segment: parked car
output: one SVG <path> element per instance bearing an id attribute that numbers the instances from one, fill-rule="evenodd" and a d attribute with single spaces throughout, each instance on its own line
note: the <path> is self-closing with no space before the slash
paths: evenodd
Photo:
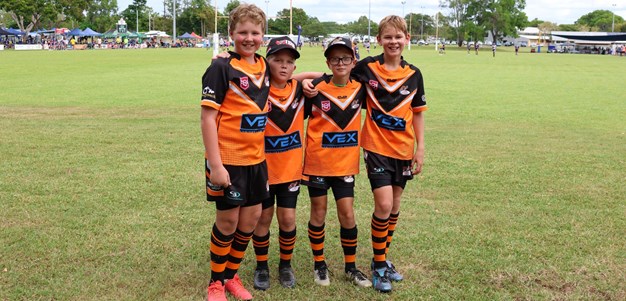
<path id="1" fill-rule="evenodd" d="M 520 47 L 527 47 L 528 46 L 526 42 L 520 42 L 519 46 L 520 44 Z"/>
<path id="2" fill-rule="evenodd" d="M 512 41 L 507 41 L 504 43 L 505 44 L 503 45 L 508 47 L 509 46 L 513 46 L 514 44 L 514 42 Z"/>
<path id="3" fill-rule="evenodd" d="M 422 39 L 421 39 L 416 43 L 419 45 L 428 45 L 430 44 Z"/>

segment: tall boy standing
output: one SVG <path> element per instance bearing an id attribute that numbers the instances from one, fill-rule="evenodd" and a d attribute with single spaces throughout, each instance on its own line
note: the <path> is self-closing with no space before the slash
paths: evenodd
<path id="1" fill-rule="evenodd" d="M 371 222 L 371 234 L 373 251 L 372 278 L 374 288 L 382 292 L 390 292 L 392 288 L 390 280 L 398 281 L 402 280 L 402 275 L 398 273 L 392 263 L 386 259 L 399 216 L 401 197 L 406 184 L 416 174 L 421 172 L 424 156 L 424 121 L 422 113 L 427 109 L 425 100 L 423 78 L 419 69 L 402 59 L 402 52 L 409 38 L 406 23 L 402 17 L 391 15 L 381 19 L 377 41 L 383 48 L 383 54 L 365 59 L 358 64 L 354 71 L 367 86 L 366 118 L 362 130 L 362 145 L 369 179 L 374 198 L 374 210 Z"/>
<path id="2" fill-rule="evenodd" d="M 206 71 L 203 77 L 201 124 L 205 153 L 206 184 L 207 200 L 215 202 L 216 214 L 212 230 L 210 247 L 211 263 L 211 280 L 207 291 L 209 300 L 226 300 L 225 290 L 239 300 L 249 300 L 253 297 L 243 286 L 237 272 L 249 242 L 261 213 L 261 200 L 269 197 L 267 168 L 264 149 L 264 133 L 268 110 L 267 99 L 269 92 L 269 71 L 265 59 L 255 53 L 261 46 L 266 18 L 264 12 L 255 5 L 243 4 L 231 11 L 229 18 L 229 34 L 235 45 L 234 50 L 227 59 L 216 59 Z"/>
<path id="3" fill-rule="evenodd" d="M 357 285 L 366 287 L 372 284 L 356 266 L 357 237 L 358 233 L 354 215 L 354 177 L 359 171 L 359 131 L 361 119 L 361 106 L 365 98 L 365 89 L 361 83 L 351 79 L 350 73 L 355 63 L 355 59 L 350 40 L 346 38 L 337 38 L 330 42 L 324 53 L 327 65 L 332 71 L 332 76 L 325 75 L 313 81 L 313 85 L 320 93 L 307 101 L 306 113 L 309 118 L 307 129 L 307 137 L 304 164 L 303 181 L 308 187 L 311 204 L 309 227 L 309 238 L 314 258 L 314 278 L 316 284 L 326 286 L 330 284 L 327 266 L 324 255 L 325 223 L 327 208 L 327 192 L 330 187 L 335 197 L 339 221 L 341 227 L 340 234 L 343 251 L 346 276 Z"/>
<path id="4" fill-rule="evenodd" d="M 362 143 L 368 176 L 374 197 L 374 211 L 371 224 L 371 234 L 374 257 L 372 261 L 372 281 L 375 289 L 382 292 L 390 292 L 392 288 L 391 281 L 400 281 L 404 278 L 387 259 L 387 255 L 397 223 L 399 215 L 401 197 L 407 182 L 422 170 L 425 149 L 424 138 L 424 121 L 422 113 L 427 109 L 424 92 L 423 78 L 419 69 L 402 59 L 402 52 L 409 39 L 406 22 L 399 16 L 390 15 L 381 20 L 377 40 L 383 48 L 383 54 L 373 57 L 368 57 L 358 62 L 352 73 L 367 87 L 366 107 L 367 111 L 362 133 Z M 319 92 L 309 81 L 303 81 L 303 89 L 307 97 L 313 97 Z"/>

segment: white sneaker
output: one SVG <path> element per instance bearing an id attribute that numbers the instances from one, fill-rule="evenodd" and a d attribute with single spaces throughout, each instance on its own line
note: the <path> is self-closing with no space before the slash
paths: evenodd
<path id="1" fill-rule="evenodd" d="M 328 286 L 330 285 L 330 281 L 328 273 L 328 269 L 326 265 L 324 265 L 319 268 L 314 270 L 314 280 L 316 284 L 323 286 Z"/>
<path id="2" fill-rule="evenodd" d="M 371 287 L 372 285 L 371 281 L 367 279 L 367 278 L 364 273 L 363 273 L 359 270 L 355 268 L 350 270 L 346 272 L 346 277 L 350 280 L 355 284 L 361 287 Z"/>

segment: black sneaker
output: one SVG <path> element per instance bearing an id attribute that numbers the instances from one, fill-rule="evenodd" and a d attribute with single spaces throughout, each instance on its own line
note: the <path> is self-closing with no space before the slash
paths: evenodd
<path id="1" fill-rule="evenodd" d="M 256 269 L 254 273 L 254 282 L 253 287 L 258 290 L 264 290 L 262 291 L 269 289 L 270 285 L 270 281 L 269 270 L 267 269 Z"/>
<path id="2" fill-rule="evenodd" d="M 279 269 L 279 281 L 282 286 L 286 288 L 291 288 L 295 287 L 296 283 L 295 274 L 293 270 L 289 265 L 288 267 L 284 267 Z"/>

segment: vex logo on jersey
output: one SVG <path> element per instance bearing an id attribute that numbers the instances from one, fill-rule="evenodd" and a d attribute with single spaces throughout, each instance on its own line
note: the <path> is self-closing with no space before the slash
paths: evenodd
<path id="1" fill-rule="evenodd" d="M 293 149 L 302 147 L 300 132 L 296 130 L 296 132 L 290 134 L 279 136 L 269 136 L 265 137 L 265 149 L 266 153 L 278 153 L 287 151 Z"/>
<path id="2" fill-rule="evenodd" d="M 393 131 L 404 131 L 406 128 L 406 120 L 393 116 L 387 115 L 382 112 L 378 110 L 372 109 L 372 115 L 371 117 L 380 128 L 382 128 Z"/>
<path id="3" fill-rule="evenodd" d="M 347 132 L 327 132 L 323 133 L 322 142 L 322 147 L 327 148 L 337 148 L 358 146 L 358 131 L 349 131 Z"/>
<path id="4" fill-rule="evenodd" d="M 263 114 L 243 114 L 242 118 L 240 130 L 242 132 L 246 132 L 250 133 L 257 132 L 261 132 L 265 130 L 267 120 L 267 116 L 264 112 Z"/>

